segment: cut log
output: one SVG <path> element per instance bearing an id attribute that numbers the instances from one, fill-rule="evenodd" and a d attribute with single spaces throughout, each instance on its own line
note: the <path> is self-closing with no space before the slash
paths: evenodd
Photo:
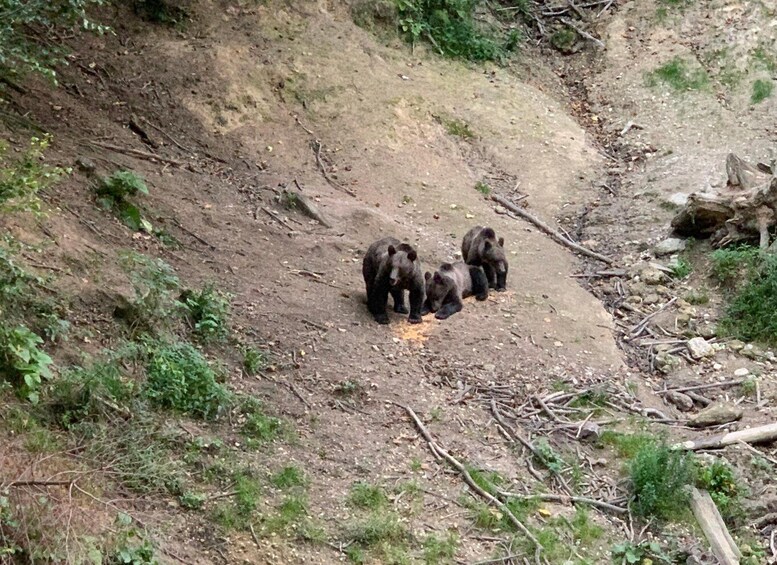
<path id="1" fill-rule="evenodd" d="M 726 433 L 711 437 L 685 441 L 674 445 L 675 449 L 684 449 L 694 451 L 702 449 L 716 449 L 741 442 L 748 443 L 758 443 L 769 442 L 777 440 L 777 423 L 773 423 L 767 425 Z"/>
<path id="2" fill-rule="evenodd" d="M 711 546 L 713 553 L 722 565 L 739 565 L 742 555 L 725 525 L 721 516 L 714 502 L 707 491 L 693 488 L 691 495 L 691 506 L 693 513 Z"/>

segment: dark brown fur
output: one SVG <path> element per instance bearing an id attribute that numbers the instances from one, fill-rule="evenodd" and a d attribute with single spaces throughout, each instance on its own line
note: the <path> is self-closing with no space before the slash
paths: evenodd
<path id="1" fill-rule="evenodd" d="M 367 292 L 368 309 L 378 323 L 387 324 L 389 320 L 386 309 L 389 294 L 391 294 L 394 304 L 394 311 L 400 313 L 408 313 L 404 300 L 404 290 L 408 290 L 410 304 L 409 323 L 421 323 L 421 310 L 425 297 L 425 286 L 419 259 L 414 248 L 391 237 L 386 237 L 373 243 L 368 249 L 363 261 L 363 274 Z"/>
<path id="2" fill-rule="evenodd" d="M 489 287 L 501 291 L 506 290 L 506 282 L 508 270 L 508 264 L 504 250 L 504 238 L 497 239 L 494 230 L 489 227 L 475 226 L 464 236 L 462 247 L 462 257 L 465 263 L 476 266 L 482 266 L 489 283 Z"/>
<path id="3" fill-rule="evenodd" d="M 465 264 L 464 262 L 458 262 L 454 264 L 444 263 L 433 275 L 429 272 L 425 272 L 426 288 L 426 299 L 422 313 L 435 312 L 435 317 L 439 319 L 445 319 L 462 310 L 463 306 L 462 299 L 473 295 L 480 301 L 486 300 L 488 296 L 488 281 L 482 268 Z"/>

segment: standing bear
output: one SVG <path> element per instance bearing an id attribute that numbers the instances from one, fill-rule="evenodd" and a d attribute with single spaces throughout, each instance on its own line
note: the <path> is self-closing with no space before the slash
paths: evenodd
<path id="1" fill-rule="evenodd" d="M 408 322 L 413 323 L 422 322 L 421 311 L 425 298 L 425 283 L 416 250 L 411 246 L 392 237 L 386 237 L 375 242 L 369 247 L 363 261 L 363 274 L 366 287 L 368 309 L 378 323 L 388 325 L 389 319 L 386 310 L 389 293 L 393 297 L 394 311 L 400 313 L 409 313 L 404 301 L 404 290 L 408 290 L 410 306 Z"/>
<path id="2" fill-rule="evenodd" d="M 494 230 L 489 227 L 475 226 L 464 236 L 462 247 L 462 256 L 465 263 L 476 266 L 482 266 L 489 283 L 489 287 L 501 291 L 506 290 L 506 282 L 508 270 L 508 263 L 504 251 L 504 238 L 497 239 Z"/>
<path id="3" fill-rule="evenodd" d="M 474 295 L 479 302 L 487 299 L 489 288 L 488 281 L 482 267 L 468 265 L 463 262 L 456 262 L 455 264 L 445 263 L 433 274 L 429 272 L 425 272 L 426 286 L 426 300 L 422 314 L 434 312 L 437 319 L 443 320 L 462 310 L 463 306 L 462 298 Z"/>

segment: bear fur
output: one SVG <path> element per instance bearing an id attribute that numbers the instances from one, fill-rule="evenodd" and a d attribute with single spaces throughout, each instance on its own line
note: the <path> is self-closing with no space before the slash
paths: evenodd
<path id="1" fill-rule="evenodd" d="M 463 262 L 452 263 L 443 263 L 433 275 L 429 272 L 425 272 L 426 290 L 426 298 L 423 313 L 434 312 L 437 319 L 443 320 L 462 310 L 463 306 L 462 298 L 474 295 L 479 302 L 488 299 L 489 285 L 483 267 L 468 265 Z"/>
<path id="2" fill-rule="evenodd" d="M 404 291 L 408 289 L 410 306 L 408 321 L 412 323 L 421 323 L 421 311 L 425 298 L 425 286 L 422 271 L 416 250 L 411 246 L 392 237 L 386 237 L 375 242 L 369 247 L 363 261 L 363 274 L 366 287 L 368 309 L 378 323 L 386 325 L 389 321 L 386 309 L 389 294 L 393 297 L 394 311 L 399 313 L 409 313 L 404 300 Z"/>
<path id="3" fill-rule="evenodd" d="M 506 290 L 506 282 L 508 270 L 508 264 L 504 250 L 504 238 L 497 239 L 494 230 L 489 227 L 475 226 L 464 236 L 462 244 L 462 258 L 467 265 L 482 266 L 489 283 L 489 287 L 501 291 Z"/>

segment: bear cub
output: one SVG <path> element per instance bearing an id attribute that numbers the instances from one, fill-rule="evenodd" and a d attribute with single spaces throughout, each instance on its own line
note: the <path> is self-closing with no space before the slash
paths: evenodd
<path id="1" fill-rule="evenodd" d="M 392 237 L 386 237 L 375 242 L 369 247 L 363 261 L 363 274 L 366 287 L 368 309 L 378 323 L 388 324 L 389 320 L 386 309 L 389 294 L 393 297 L 394 311 L 400 313 L 409 313 L 404 301 L 404 291 L 408 289 L 410 306 L 408 322 L 413 323 L 421 323 L 421 311 L 425 297 L 425 284 L 416 250 L 411 246 Z"/>
<path id="2" fill-rule="evenodd" d="M 487 300 L 489 285 L 484 271 L 481 267 L 468 265 L 463 262 L 452 263 L 443 263 L 433 276 L 430 272 L 425 272 L 426 288 L 426 301 L 422 313 L 434 312 L 437 319 L 443 320 L 462 310 L 463 306 L 462 299 L 475 294 L 477 301 Z"/>
<path id="3" fill-rule="evenodd" d="M 506 291 L 506 282 L 508 270 L 508 264 L 504 250 L 504 237 L 497 240 L 495 232 L 491 227 L 474 226 L 464 237 L 462 247 L 462 258 L 467 265 L 482 266 L 490 288 L 494 288 L 498 291 Z"/>

